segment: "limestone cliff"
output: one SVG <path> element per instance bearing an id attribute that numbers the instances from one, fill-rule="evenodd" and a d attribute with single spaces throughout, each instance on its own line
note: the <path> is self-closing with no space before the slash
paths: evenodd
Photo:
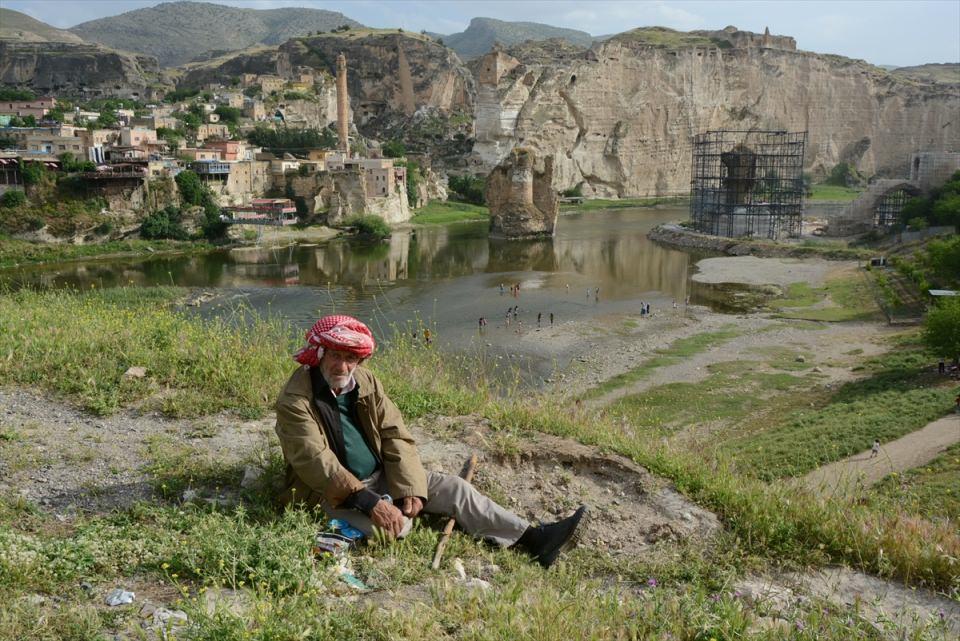
<path id="1" fill-rule="evenodd" d="M 28 87 L 40 93 L 70 94 L 83 93 L 91 96 L 102 95 L 136 97 L 143 93 L 144 89 L 157 79 L 159 71 L 156 59 L 150 57 L 115 51 L 99 45 L 78 44 L 61 42 L 28 42 L 0 41 L 0 83 Z"/>
<path id="2" fill-rule="evenodd" d="M 657 195 L 686 192 L 689 188 L 692 135 L 715 128 L 810 130 L 804 167 L 821 176 L 841 160 L 854 162 L 864 175 L 907 175 L 910 154 L 917 150 L 960 149 L 960 126 L 958 86 L 902 79 L 861 61 L 795 50 L 791 37 L 750 34 L 729 28 L 721 32 L 627 32 L 575 56 L 566 50 L 556 63 L 538 47 L 488 53 L 473 69 L 477 78 L 476 141 L 471 162 L 476 173 L 487 173 L 517 144 L 555 158 L 554 185 L 558 190 L 582 184 L 585 195 L 614 196 Z"/>
<path id="3" fill-rule="evenodd" d="M 348 66 L 348 86 L 354 123 L 360 132 L 374 137 L 388 125 L 399 119 L 410 119 L 418 112 L 435 110 L 445 114 L 460 110 L 470 113 L 473 108 L 474 82 L 472 76 L 453 51 L 423 36 L 395 31 L 357 30 L 343 33 L 330 33 L 290 40 L 276 48 L 259 48 L 206 63 L 187 65 L 180 85 L 193 87 L 246 73 L 287 75 L 288 70 L 303 66 L 326 72 L 325 77 L 335 78 L 335 59 L 340 52 L 345 54 Z M 320 102 L 325 104 L 334 90 L 331 82 L 329 87 L 320 89 Z"/>

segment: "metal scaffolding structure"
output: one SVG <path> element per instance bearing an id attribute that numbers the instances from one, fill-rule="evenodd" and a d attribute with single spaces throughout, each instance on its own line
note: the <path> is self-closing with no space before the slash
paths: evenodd
<path id="1" fill-rule="evenodd" d="M 706 234 L 730 237 L 764 237 L 772 239 L 800 236 L 804 190 L 802 174 L 804 149 L 808 132 L 745 130 L 719 130 L 705 132 L 694 137 L 693 147 L 690 212 L 695 229 Z"/>
<path id="2" fill-rule="evenodd" d="M 904 223 L 907 221 L 901 221 L 900 216 L 906 202 L 916 193 L 912 194 L 905 188 L 899 188 L 887 193 L 881 198 L 877 202 L 874 209 L 874 225 L 878 227 L 889 227 L 898 223 Z M 918 192 L 914 188 L 912 192 Z"/>

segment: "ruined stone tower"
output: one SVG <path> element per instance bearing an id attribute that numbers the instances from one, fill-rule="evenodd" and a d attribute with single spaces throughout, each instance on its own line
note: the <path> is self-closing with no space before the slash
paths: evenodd
<path id="1" fill-rule="evenodd" d="M 350 150 L 349 143 L 349 99 L 347 85 L 347 81 L 346 58 L 342 52 L 337 57 L 336 63 L 337 77 L 337 122 L 338 126 L 339 150 L 348 155 Z"/>
<path id="2" fill-rule="evenodd" d="M 560 203 L 552 186 L 553 176 L 553 156 L 545 156 L 543 171 L 536 171 L 536 157 L 531 149 L 516 148 L 489 174 L 486 184 L 485 197 L 490 210 L 490 236 L 516 239 L 554 236 Z"/>

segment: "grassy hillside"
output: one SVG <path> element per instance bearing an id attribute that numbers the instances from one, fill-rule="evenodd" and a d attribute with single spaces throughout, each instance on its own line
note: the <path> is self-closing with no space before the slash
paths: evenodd
<path id="1" fill-rule="evenodd" d="M 546 40 L 552 38 L 559 38 L 583 47 L 589 47 L 594 37 L 585 32 L 571 29 L 559 28 L 544 24 L 528 22 L 508 22 L 487 18 L 474 18 L 464 32 L 454 34 L 442 37 L 444 44 L 456 51 L 461 58 L 468 59 L 478 57 L 488 52 L 496 42 L 508 47 L 529 40 Z"/>
<path id="2" fill-rule="evenodd" d="M 956 63 L 945 63 L 941 64 L 928 64 L 906 67 L 895 68 L 890 72 L 895 75 L 944 83 L 960 84 L 960 64 Z"/>
<path id="3" fill-rule="evenodd" d="M 214 4 L 193 2 L 162 3 L 156 6 L 83 23 L 72 28 L 71 32 L 89 41 L 99 42 L 115 48 L 149 54 L 157 57 L 162 66 L 174 66 L 195 59 L 205 52 L 213 50 L 222 51 L 241 49 L 257 44 L 279 44 L 290 38 L 333 29 L 344 24 L 357 28 L 363 25 L 337 12 L 299 8 L 282 8 L 266 10 L 244 9 Z"/>
<path id="4" fill-rule="evenodd" d="M 30 42 L 65 42 L 78 44 L 83 43 L 83 39 L 75 34 L 53 27 L 22 13 L 8 9 L 0 8 L 0 39 L 9 39 Z"/>

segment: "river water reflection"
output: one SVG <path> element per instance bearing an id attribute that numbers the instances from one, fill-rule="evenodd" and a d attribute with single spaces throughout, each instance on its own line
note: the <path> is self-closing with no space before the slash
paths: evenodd
<path id="1" fill-rule="evenodd" d="M 555 239 L 533 241 L 508 241 L 489 238 L 484 223 L 419 228 L 396 232 L 389 241 L 370 245 L 348 240 L 280 248 L 254 247 L 186 256 L 165 256 L 87 261 L 16 270 L 0 277 L 19 286 L 90 287 L 173 285 L 214 289 L 217 297 L 212 304 L 200 308 L 203 314 L 219 314 L 241 302 L 283 317 L 303 327 L 325 312 L 350 313 L 369 320 L 382 331 L 393 324 L 404 326 L 411 321 L 429 323 L 444 342 L 476 336 L 479 317 L 486 317 L 490 327 L 503 323 L 507 308 L 518 304 L 525 328 L 535 327 L 537 313 L 543 314 L 543 324 L 553 312 L 556 322 L 610 313 L 638 313 L 640 299 L 662 308 L 683 300 L 690 292 L 691 255 L 655 245 L 645 235 L 656 224 L 685 217 L 686 210 L 637 208 L 568 214 L 561 216 Z M 520 297 L 511 297 L 509 286 L 520 283 Z"/>

